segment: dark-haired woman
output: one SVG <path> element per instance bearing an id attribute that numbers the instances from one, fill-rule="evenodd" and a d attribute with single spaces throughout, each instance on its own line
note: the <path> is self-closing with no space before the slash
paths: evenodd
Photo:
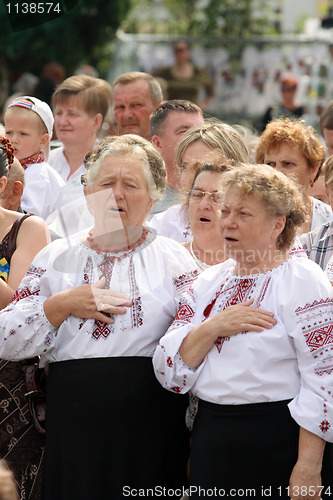
<path id="1" fill-rule="evenodd" d="M 44 436 L 36 431 L 29 409 L 29 402 L 25 395 L 27 391 L 25 380 L 25 371 L 28 366 L 27 362 L 18 363 L 0 360 L 0 457 L 5 458 L 8 464 L 13 471 L 21 499 L 38 500 L 41 496 L 41 467 L 44 450 Z M 4 308 L 10 301 L 34 257 L 50 240 L 49 232 L 45 221 L 38 217 L 13 211 L 0 207 L 0 309 Z M 0 194 L 6 189 L 8 171 L 15 160 L 9 140 L 0 136 Z"/>

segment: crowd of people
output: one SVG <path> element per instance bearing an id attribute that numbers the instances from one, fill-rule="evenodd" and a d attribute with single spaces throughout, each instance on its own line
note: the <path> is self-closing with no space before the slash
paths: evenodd
<path id="1" fill-rule="evenodd" d="M 111 85 L 99 77 L 79 73 L 58 82 L 48 103 L 33 95 L 16 95 L 5 105 L 0 143 L 0 453 L 0 498 L 5 486 L 14 500 L 119 500 L 128 496 L 190 498 L 231 496 L 242 499 L 249 490 L 254 498 L 329 499 L 333 493 L 333 208 L 332 103 L 328 103 L 322 114 L 321 135 L 299 117 L 302 109 L 293 101 L 297 83 L 289 78 L 280 80 L 284 98 L 279 107 L 271 109 L 260 134 L 205 114 L 214 90 L 204 73 L 191 62 L 188 42 L 181 40 L 174 44 L 175 64 L 154 75 L 136 71 L 119 75 Z M 102 127 L 112 110 L 116 127 Z M 199 100 L 202 85 L 207 95 Z"/>

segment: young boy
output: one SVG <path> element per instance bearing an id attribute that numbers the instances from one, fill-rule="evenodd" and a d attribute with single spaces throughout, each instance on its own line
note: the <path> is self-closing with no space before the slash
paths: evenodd
<path id="1" fill-rule="evenodd" d="M 25 171 L 25 186 L 21 203 L 23 210 L 46 219 L 58 206 L 65 183 L 58 173 L 45 161 L 43 149 L 48 149 L 50 140 L 52 136 L 54 119 L 51 109 L 46 103 L 34 97 L 24 96 L 16 99 L 10 103 L 4 115 L 5 133 L 14 148 L 14 154 L 20 162 Z"/>

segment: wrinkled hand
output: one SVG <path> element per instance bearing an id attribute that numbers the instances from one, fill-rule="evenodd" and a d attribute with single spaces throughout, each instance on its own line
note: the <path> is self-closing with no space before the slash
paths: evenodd
<path id="1" fill-rule="evenodd" d="M 321 496 L 321 478 L 320 474 L 315 467 L 312 467 L 299 461 L 298 461 L 294 467 L 290 478 L 289 489 L 289 495 L 292 500 L 320 500 Z"/>
<path id="2" fill-rule="evenodd" d="M 224 336 L 222 337 L 229 336 L 246 331 L 255 331 L 260 332 L 267 328 L 272 328 L 276 323 L 273 313 L 254 307 L 250 307 L 255 300 L 250 299 L 245 302 L 230 306 L 219 313 L 211 317 L 209 320 L 216 329 L 217 337 Z"/>
<path id="3" fill-rule="evenodd" d="M 114 319 L 104 314 L 104 313 L 115 314 L 125 314 L 127 309 L 126 308 L 131 306 L 132 302 L 127 295 L 104 288 L 106 280 L 104 276 L 100 280 L 91 285 L 82 285 L 66 291 L 70 314 L 76 317 L 93 319 L 102 321 L 110 324 L 114 323 Z"/>

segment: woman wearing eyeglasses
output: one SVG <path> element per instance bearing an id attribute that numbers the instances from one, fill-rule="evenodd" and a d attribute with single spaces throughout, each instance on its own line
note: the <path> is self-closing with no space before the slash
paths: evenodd
<path id="1" fill-rule="evenodd" d="M 214 163 L 220 163 L 221 157 L 223 162 L 227 160 L 232 162 L 236 165 L 249 162 L 249 153 L 248 148 L 241 134 L 234 127 L 214 119 L 205 121 L 205 123 L 196 125 L 192 127 L 187 131 L 179 142 L 176 148 L 176 164 L 179 170 L 180 178 L 180 187 L 182 191 L 188 191 L 193 181 L 194 174 L 198 167 L 205 162 Z M 192 239 L 188 210 L 188 202 L 183 205 L 175 205 L 164 212 L 154 215 L 149 223 L 156 231 L 160 235 L 169 237 L 181 243 L 187 242 Z"/>
<path id="2" fill-rule="evenodd" d="M 197 169 L 191 188 L 187 195 L 187 199 L 184 209 L 188 210 L 191 231 L 194 239 L 183 244 L 193 257 L 199 269 L 203 270 L 226 260 L 223 248 L 222 238 L 219 229 L 219 221 L 221 213 L 220 209 L 222 194 L 220 187 L 223 173 L 230 168 L 223 163 L 218 165 L 217 164 L 205 163 Z"/>

